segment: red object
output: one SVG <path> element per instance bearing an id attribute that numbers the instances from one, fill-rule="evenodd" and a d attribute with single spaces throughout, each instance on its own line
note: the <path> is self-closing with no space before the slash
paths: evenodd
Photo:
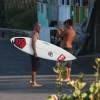
<path id="1" fill-rule="evenodd" d="M 25 47 L 26 43 L 26 40 L 23 38 L 16 38 L 14 43 L 17 47 L 21 48 L 21 49 Z"/>
<path id="2" fill-rule="evenodd" d="M 62 53 L 57 59 L 57 61 L 64 61 L 65 57 Z"/>

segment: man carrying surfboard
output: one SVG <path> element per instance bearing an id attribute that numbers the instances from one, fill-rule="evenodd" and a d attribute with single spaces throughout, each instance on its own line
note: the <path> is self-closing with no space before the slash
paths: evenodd
<path id="1" fill-rule="evenodd" d="M 34 29 L 32 33 L 32 47 L 34 52 L 34 56 L 32 56 L 32 80 L 30 80 L 30 85 L 31 83 L 32 87 L 39 87 L 43 85 L 39 84 L 38 85 L 36 78 L 37 72 L 39 65 L 39 58 L 37 56 L 35 45 L 36 42 L 39 38 L 40 28 L 40 24 L 37 22 L 34 27 Z"/>
<path id="2" fill-rule="evenodd" d="M 59 33 L 60 35 L 62 40 L 61 41 L 61 45 L 64 49 L 73 54 L 73 44 L 76 34 L 76 33 L 73 27 L 73 23 L 71 19 L 67 19 L 69 20 L 65 20 L 63 24 L 64 26 L 64 28 L 57 31 L 61 33 Z M 66 77 L 65 81 L 70 81 L 71 79 L 71 69 L 72 61 L 67 61 L 67 65 L 65 66 L 67 66 L 66 71 Z"/>

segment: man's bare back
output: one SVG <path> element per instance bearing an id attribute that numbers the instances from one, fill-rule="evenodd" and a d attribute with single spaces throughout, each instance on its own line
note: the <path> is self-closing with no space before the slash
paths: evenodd
<path id="1" fill-rule="evenodd" d="M 71 26 L 70 28 L 66 28 L 65 30 L 64 37 L 64 47 L 69 48 L 73 48 L 73 42 L 75 38 L 76 34 L 73 28 Z"/>

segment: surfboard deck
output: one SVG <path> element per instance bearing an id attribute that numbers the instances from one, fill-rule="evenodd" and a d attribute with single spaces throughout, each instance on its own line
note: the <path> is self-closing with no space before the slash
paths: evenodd
<path id="1" fill-rule="evenodd" d="M 36 43 L 36 49 L 37 57 L 39 57 L 45 59 L 57 61 L 63 60 L 64 61 L 73 60 L 77 58 L 70 53 L 60 47 L 57 46 L 48 42 L 41 40 L 37 40 Z M 34 52 L 32 48 L 32 39 L 28 37 L 14 37 L 10 39 L 11 42 L 15 47 L 24 52 L 31 55 L 34 55 Z"/>

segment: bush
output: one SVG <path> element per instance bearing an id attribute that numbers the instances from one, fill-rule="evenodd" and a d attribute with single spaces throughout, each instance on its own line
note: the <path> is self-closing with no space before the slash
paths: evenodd
<path id="1" fill-rule="evenodd" d="M 93 66 L 96 71 L 94 77 L 95 75 L 95 81 L 92 82 L 89 87 L 88 91 L 84 90 L 86 91 L 83 91 L 86 86 L 87 83 L 84 81 L 84 75 L 85 74 L 81 73 L 78 79 L 69 81 L 68 83 L 67 81 L 67 85 L 72 87 L 73 89 L 72 93 L 71 94 L 63 93 L 65 94 L 60 93 L 62 92 L 63 81 L 65 77 L 64 76 L 66 72 L 65 69 L 64 64 L 58 64 L 58 66 L 55 66 L 54 69 L 55 72 L 60 75 L 59 80 L 56 81 L 57 91 L 57 95 L 56 93 L 53 97 L 52 95 L 48 97 L 48 99 L 46 100 L 100 100 L 100 82 L 99 78 L 100 74 L 99 72 L 100 66 L 100 58 L 96 58 L 95 61 L 95 65 Z"/>

